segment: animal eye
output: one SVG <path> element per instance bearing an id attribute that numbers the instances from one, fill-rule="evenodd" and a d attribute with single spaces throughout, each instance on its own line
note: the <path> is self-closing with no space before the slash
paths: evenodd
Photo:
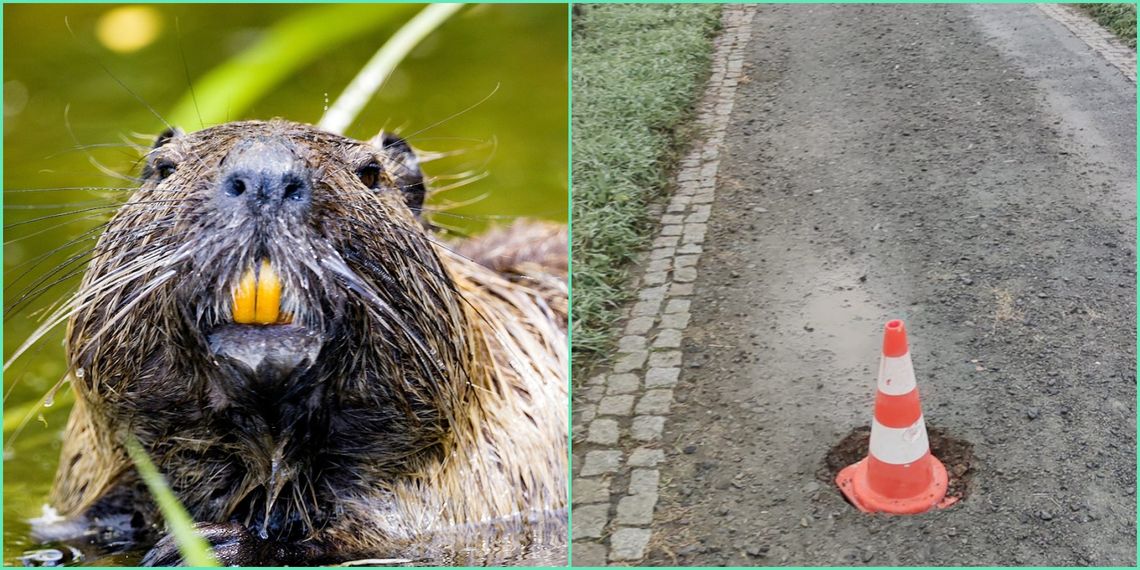
<path id="1" fill-rule="evenodd" d="M 371 189 L 378 189 L 380 181 L 380 165 L 375 162 L 371 162 L 357 170 L 357 175 L 361 182 L 367 187 Z"/>
<path id="2" fill-rule="evenodd" d="M 157 176 L 159 181 L 165 180 L 174 173 L 177 167 L 176 164 L 169 160 L 163 159 L 159 159 L 153 166 L 153 173 Z"/>

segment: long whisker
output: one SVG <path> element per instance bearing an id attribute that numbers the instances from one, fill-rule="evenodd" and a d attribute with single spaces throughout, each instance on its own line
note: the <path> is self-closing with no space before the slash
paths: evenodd
<path id="1" fill-rule="evenodd" d="M 127 202 L 122 204 L 116 204 L 85 208 L 69 212 L 48 215 L 7 225 L 3 227 L 6 231 L 13 228 L 57 218 L 96 211 L 108 210 L 145 205 L 162 204 L 175 204 L 187 202 L 190 199 L 177 199 L 173 200 L 154 200 Z"/>
<path id="2" fill-rule="evenodd" d="M 458 117 L 480 106 L 494 96 L 501 87 L 501 83 L 497 83 L 490 93 L 477 102 L 445 118 L 418 130 L 406 136 L 401 135 L 402 138 L 410 142 L 412 138 Z"/>

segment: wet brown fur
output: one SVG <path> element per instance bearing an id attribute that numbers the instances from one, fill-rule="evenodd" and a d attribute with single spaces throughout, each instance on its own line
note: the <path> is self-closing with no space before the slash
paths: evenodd
<path id="1" fill-rule="evenodd" d="M 154 524 L 160 520 L 122 447 L 127 436 L 138 438 L 197 523 L 235 521 L 274 540 L 313 546 L 323 561 L 398 552 L 409 545 L 460 528 L 565 509 L 567 488 L 566 232 L 548 224 L 522 224 L 455 247 L 432 240 L 399 193 L 400 165 L 380 148 L 286 121 L 232 123 L 175 138 L 150 153 L 145 182 L 109 224 L 79 291 L 59 315 L 70 316 L 67 346 L 71 381 L 78 396 L 69 421 L 50 502 L 64 517 L 95 519 L 125 511 Z M 251 396 L 203 358 L 204 329 L 230 321 L 229 298 L 244 269 L 266 254 L 280 269 L 286 305 L 298 324 L 338 337 L 327 341 L 319 374 L 281 388 L 296 393 L 285 410 L 268 410 L 249 403 Z M 258 234 L 231 227 L 212 213 L 208 195 L 223 157 L 236 140 L 256 134 L 288 138 L 316 173 L 310 221 L 302 226 L 271 225 Z M 372 159 L 380 164 L 384 189 L 370 190 L 362 184 L 355 170 Z"/>

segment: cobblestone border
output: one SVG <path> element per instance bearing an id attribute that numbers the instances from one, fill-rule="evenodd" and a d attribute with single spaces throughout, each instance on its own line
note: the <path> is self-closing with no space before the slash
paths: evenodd
<path id="1" fill-rule="evenodd" d="M 1058 4 L 1035 4 L 1043 13 L 1067 27 L 1070 31 L 1120 71 L 1133 82 L 1137 82 L 1137 70 L 1136 51 L 1123 43 L 1110 31 L 1106 29 L 1089 16 L 1074 8 Z"/>
<path id="2" fill-rule="evenodd" d="M 697 123 L 706 137 L 683 157 L 676 179 L 677 190 L 662 215 L 660 229 L 639 282 L 638 301 L 632 308 L 610 372 L 589 379 L 576 397 L 574 434 L 585 434 L 584 440 L 575 442 L 576 450 L 586 450 L 573 481 L 573 566 L 597 566 L 612 562 L 635 562 L 643 558 L 651 536 L 660 476 L 657 466 L 664 458 L 664 452 L 658 448 L 681 369 L 681 338 L 690 320 L 690 302 L 711 209 L 722 147 L 742 70 L 755 6 L 726 5 L 722 14 L 722 30 L 715 40 L 710 81 L 698 108 Z"/>

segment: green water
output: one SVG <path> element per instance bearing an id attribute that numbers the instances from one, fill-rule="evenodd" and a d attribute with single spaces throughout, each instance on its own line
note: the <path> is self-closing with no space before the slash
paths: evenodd
<path id="1" fill-rule="evenodd" d="M 164 5 L 153 7 L 160 27 L 154 42 L 132 53 L 111 52 L 96 36 L 97 25 L 112 7 L 96 5 L 4 6 L 4 269 L 4 344 L 6 361 L 36 327 L 44 309 L 73 290 L 83 266 L 62 264 L 91 246 L 90 240 L 67 245 L 107 219 L 125 192 L 60 189 L 131 186 L 116 175 L 137 176 L 140 153 L 123 142 L 147 145 L 164 126 L 158 115 L 169 114 L 194 81 L 254 44 L 278 21 L 311 7 L 271 5 Z M 487 177 L 435 197 L 429 207 L 441 208 L 446 201 L 461 206 L 434 216 L 434 222 L 468 234 L 521 216 L 567 220 L 567 12 L 564 5 L 484 5 L 467 8 L 445 24 L 414 51 L 345 134 L 366 139 L 382 128 L 416 134 L 412 141 L 418 149 L 463 152 L 425 165 L 427 175 L 441 178 L 437 186 L 449 184 L 448 176 L 470 171 Z M 39 515 L 58 459 L 60 432 L 66 420 L 68 395 L 50 407 L 17 414 L 44 396 L 64 372 L 59 331 L 42 340 L 5 372 L 4 553 L 7 564 L 28 547 L 26 519 Z M 227 116 L 229 120 L 278 117 L 313 123 L 381 44 L 417 7 L 390 5 L 382 9 L 400 12 L 400 17 L 338 47 L 289 76 L 247 110 Z M 31 290 L 33 300 L 25 306 L 18 302 Z M 200 124 L 184 124 L 185 130 L 196 130 Z"/>

